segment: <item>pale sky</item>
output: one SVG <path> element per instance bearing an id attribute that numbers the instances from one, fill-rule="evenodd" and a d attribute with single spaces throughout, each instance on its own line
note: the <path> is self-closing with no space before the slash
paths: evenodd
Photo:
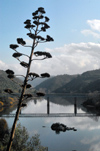
<path id="1" fill-rule="evenodd" d="M 28 43 L 26 44 L 31 44 L 31 39 L 27 36 L 28 30 L 24 28 L 23 22 L 27 19 L 32 19 L 32 13 L 39 7 L 44 7 L 46 14 L 44 14 L 50 18 L 50 20 L 48 23 L 50 27 L 44 35 L 49 35 L 54 38 L 54 42 L 39 44 L 36 49 L 38 51 L 46 51 L 50 52 L 53 57 L 52 59 L 48 59 L 43 61 L 34 61 L 32 64 L 31 71 L 38 73 L 48 72 L 52 75 L 69 74 L 77 74 L 82 73 L 88 70 L 92 70 L 100 68 L 100 0 L 8 0 L 0 0 L 0 69 L 4 70 L 8 69 L 13 69 L 16 73 L 25 74 L 26 70 L 24 67 L 20 66 L 18 61 L 12 57 L 13 51 L 9 47 L 10 44 L 17 44 L 16 39 L 18 38 L 22 38 Z M 30 50 L 20 47 L 19 51 L 26 53 L 30 52 Z M 23 59 L 27 62 L 26 58 Z"/>

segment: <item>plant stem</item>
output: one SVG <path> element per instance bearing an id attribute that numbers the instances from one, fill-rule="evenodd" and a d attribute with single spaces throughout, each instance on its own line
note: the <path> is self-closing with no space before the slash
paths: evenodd
<path id="1" fill-rule="evenodd" d="M 29 61 L 26 75 L 24 82 L 24 84 L 21 94 L 19 101 L 18 106 L 15 117 L 12 128 L 11 133 L 10 139 L 8 144 L 7 149 L 6 151 L 10 151 L 11 149 L 12 143 L 14 138 L 16 126 L 17 125 L 17 121 L 19 117 L 21 107 L 22 99 L 23 101 L 23 96 L 25 93 L 27 83 L 29 74 L 32 61 L 33 52 L 34 52 L 35 43 L 36 39 L 34 39 L 33 42 L 31 52 L 29 59 Z M 37 35 L 38 28 L 38 24 L 35 32 L 35 35 Z"/>

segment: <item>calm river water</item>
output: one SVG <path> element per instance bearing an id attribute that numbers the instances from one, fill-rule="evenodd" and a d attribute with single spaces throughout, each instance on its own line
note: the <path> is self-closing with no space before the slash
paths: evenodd
<path id="1" fill-rule="evenodd" d="M 48 151 L 74 151 L 72 150 L 79 151 L 99 151 L 100 149 L 100 121 L 99 117 L 94 116 L 92 117 L 81 117 L 74 116 L 70 117 L 30 117 L 26 118 L 24 117 L 20 117 L 18 123 L 20 122 L 22 126 L 26 127 L 30 135 L 31 136 L 37 133 L 40 134 L 40 138 L 41 142 L 42 145 L 48 147 Z M 59 96 L 53 97 L 49 96 L 50 104 L 50 113 L 74 113 L 74 109 L 75 97 L 61 97 Z M 23 108 L 21 112 L 22 113 L 47 113 L 47 102 L 46 98 L 42 98 L 41 100 L 31 100 L 27 103 L 27 107 Z M 78 130 L 76 131 L 72 131 L 72 130 L 64 132 L 60 132 L 60 134 L 56 134 L 55 131 L 51 131 L 51 125 L 57 122 L 62 123 L 68 126 L 69 127 L 74 127 Z M 81 113 L 83 114 L 87 112 L 83 107 L 81 104 L 83 104 L 81 103 L 87 99 L 84 97 L 78 97 L 76 101 L 77 103 L 77 115 Z M 6 118 L 8 124 L 11 128 L 14 118 Z M 15 109 L 12 113 L 13 113 L 17 112 L 16 111 Z"/>

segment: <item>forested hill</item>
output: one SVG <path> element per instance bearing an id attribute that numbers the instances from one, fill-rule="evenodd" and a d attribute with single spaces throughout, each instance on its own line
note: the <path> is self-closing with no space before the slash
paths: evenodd
<path id="1" fill-rule="evenodd" d="M 65 85 L 61 87 L 60 88 L 55 90 L 56 93 L 62 92 L 65 93 L 72 93 L 70 92 L 75 93 L 85 93 L 97 91 L 100 91 L 100 83 L 99 85 L 100 81 L 100 70 L 91 70 L 93 71 L 89 71 L 82 73 L 84 74 L 79 75 L 75 78 Z"/>
<path id="2" fill-rule="evenodd" d="M 47 93 L 52 92 L 61 87 L 72 80 L 73 79 L 78 75 L 70 75 L 64 74 L 66 75 L 61 75 L 55 76 L 51 78 L 50 78 L 47 80 L 46 80 L 34 88 L 37 90 L 41 90 Z"/>
<path id="3" fill-rule="evenodd" d="M 1 93 L 5 92 L 3 90 L 8 88 L 12 90 L 16 93 L 19 93 L 20 89 L 21 89 L 20 86 L 7 77 L 7 75 L 5 71 L 1 70 L 0 71 L 0 93 Z M 15 81 L 18 83 L 22 83 L 20 82 L 22 81 L 17 78 L 15 78 Z"/>
<path id="4" fill-rule="evenodd" d="M 96 70 L 94 70 L 85 72 L 82 74 L 76 76 L 74 75 L 65 75 L 55 76 L 55 77 L 45 81 L 36 87 L 36 89 L 42 89 L 46 91 L 44 92 L 48 92 L 63 93 L 85 93 L 97 91 L 100 91 L 100 69 Z"/>

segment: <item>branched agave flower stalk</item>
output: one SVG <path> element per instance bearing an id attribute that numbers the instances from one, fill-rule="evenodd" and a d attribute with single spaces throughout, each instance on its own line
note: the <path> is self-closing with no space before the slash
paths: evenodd
<path id="1" fill-rule="evenodd" d="M 46 38 L 45 38 L 40 35 L 41 32 L 46 32 L 47 29 L 51 27 L 46 23 L 50 20 L 49 19 L 47 16 L 44 16 L 45 12 L 44 8 L 43 7 L 39 7 L 36 11 L 32 13 L 33 18 L 33 22 L 32 24 L 30 19 L 28 19 L 24 22 L 25 26 L 25 28 L 29 30 L 30 31 L 26 34 L 33 40 L 32 46 L 27 46 L 25 40 L 24 42 L 23 38 L 17 38 L 17 43 L 19 44 L 11 44 L 10 47 L 12 49 L 15 51 L 13 55 L 12 56 L 17 59 L 20 63 L 20 65 L 27 69 L 26 76 L 21 75 L 25 78 L 24 79 L 23 85 L 21 85 L 22 90 L 21 93 L 20 98 L 19 96 L 19 101 L 15 117 L 12 128 L 11 134 L 7 148 L 7 151 L 10 151 L 11 149 L 12 144 L 14 137 L 17 121 L 18 120 L 21 108 L 23 105 L 23 101 L 27 98 L 29 98 L 33 96 L 32 94 L 26 94 L 25 91 L 26 89 L 31 87 L 30 83 L 29 85 L 28 82 L 30 80 L 34 80 L 34 79 L 39 77 L 43 78 L 45 77 L 49 77 L 51 76 L 47 73 L 43 73 L 40 75 L 36 74 L 38 73 L 30 72 L 30 69 L 32 61 L 37 60 L 42 60 L 50 58 L 52 58 L 51 54 L 47 52 L 37 51 L 34 52 L 35 47 L 40 43 L 48 42 L 53 41 L 54 41 L 53 38 L 48 35 L 47 34 Z M 20 46 L 18 45 L 22 45 L 24 47 L 29 47 L 31 50 L 30 56 L 27 55 L 19 52 L 16 49 Z M 16 76 L 12 70 L 9 69 L 5 71 L 8 75 L 8 79 L 9 77 L 13 81 Z M 29 59 L 28 63 L 24 61 L 21 61 L 20 58 L 21 56 L 25 56 Z M 13 94 L 13 91 L 10 89 L 5 89 L 5 92 L 11 94 Z M 43 96 L 46 95 L 40 92 L 37 92 L 37 96 Z M 36 59 L 33 59 L 33 57 L 34 55 Z M 38 56 L 42 58 L 37 59 Z"/>

